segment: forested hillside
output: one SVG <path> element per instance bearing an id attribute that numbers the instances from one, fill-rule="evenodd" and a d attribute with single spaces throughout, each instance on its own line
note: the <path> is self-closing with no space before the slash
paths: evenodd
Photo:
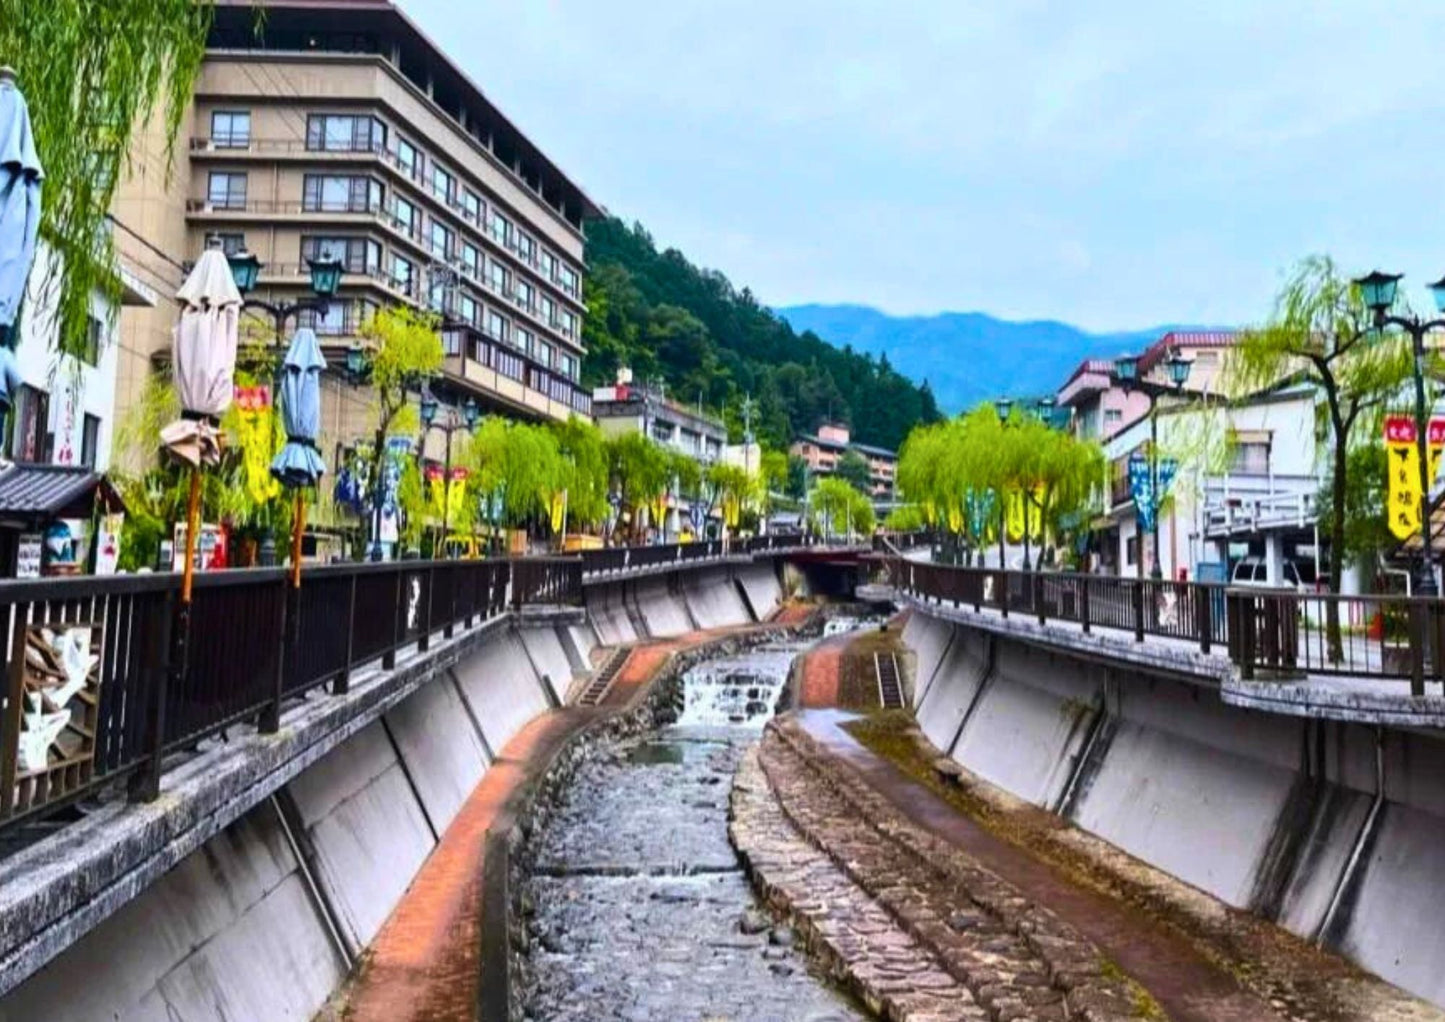
<path id="1" fill-rule="evenodd" d="M 832 418 L 850 423 L 857 442 L 897 448 L 915 424 L 939 418 L 928 384 L 916 385 L 891 367 L 887 359 L 831 346 L 810 332 L 797 333 L 745 288 L 738 290 L 719 272 L 697 268 L 674 248 L 659 252 L 645 228 L 612 218 L 591 223 L 587 233 L 588 257 L 585 383 L 595 385 L 611 382 L 620 363 L 630 365 L 637 381 L 662 379 L 675 399 L 723 410 L 731 426 L 739 432 L 744 394 L 754 398 L 754 428 L 764 443 L 783 448 L 797 432 L 813 432 L 821 420 Z"/>

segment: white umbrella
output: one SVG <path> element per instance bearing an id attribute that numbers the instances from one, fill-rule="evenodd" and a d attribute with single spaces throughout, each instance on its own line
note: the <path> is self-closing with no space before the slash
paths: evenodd
<path id="1" fill-rule="evenodd" d="M 233 380 L 242 300 L 233 278 L 228 261 L 218 246 L 208 247 L 176 295 L 183 306 L 180 321 L 174 332 L 172 370 L 182 408 L 182 417 L 161 429 L 161 441 L 174 455 L 193 466 L 219 463 L 219 420 L 232 403 L 234 384 Z"/>
<path id="2" fill-rule="evenodd" d="M 13 348 L 15 342 L 13 334 L 28 275 L 34 260 L 40 220 L 42 169 L 36 149 L 26 101 L 15 83 L 14 72 L 8 68 L 0 68 L 0 341 Z"/>

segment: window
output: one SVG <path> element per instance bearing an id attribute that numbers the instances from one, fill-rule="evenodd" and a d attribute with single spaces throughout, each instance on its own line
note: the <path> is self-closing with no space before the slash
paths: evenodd
<path id="1" fill-rule="evenodd" d="M 249 111 L 214 111 L 211 116 L 211 142 L 217 148 L 234 148 L 243 149 L 249 147 L 250 141 L 251 116 Z"/>
<path id="2" fill-rule="evenodd" d="M 414 238 L 419 235 L 421 219 L 416 206 L 407 200 L 398 196 L 394 198 L 393 222 L 397 229 L 409 236 Z"/>
<path id="3" fill-rule="evenodd" d="M 561 271 L 562 285 L 564 292 L 571 296 L 576 297 L 578 293 L 578 276 L 575 270 L 564 266 Z"/>
<path id="4" fill-rule="evenodd" d="M 480 280 L 482 271 L 482 260 L 480 251 L 472 244 L 464 242 L 461 247 L 460 260 L 463 272 L 475 280 Z"/>
<path id="5" fill-rule="evenodd" d="M 1240 441 L 1234 445 L 1231 469 L 1232 474 L 1263 475 L 1268 474 L 1269 464 L 1270 445 L 1268 441 L 1251 441 Z"/>
<path id="6" fill-rule="evenodd" d="M 303 181 L 303 209 L 307 211 L 348 212 L 371 212 L 381 207 L 382 189 L 379 183 L 365 176 L 347 175 L 306 175 Z"/>
<path id="7" fill-rule="evenodd" d="M 561 327 L 562 333 L 566 336 L 571 337 L 575 336 L 576 328 L 576 316 L 571 312 L 565 310 L 561 312 Z"/>
<path id="8" fill-rule="evenodd" d="M 514 344 L 518 348 L 525 354 L 531 356 L 534 352 L 536 342 L 533 333 L 529 330 L 518 326 L 514 333 Z"/>
<path id="9" fill-rule="evenodd" d="M 554 300 L 546 295 L 542 295 L 539 300 L 539 313 L 541 318 L 551 326 L 556 326 L 556 306 Z"/>
<path id="10" fill-rule="evenodd" d="M 104 325 L 98 317 L 92 315 L 88 316 L 85 348 L 79 354 L 80 360 L 86 364 L 92 366 L 98 366 L 103 341 Z"/>
<path id="11" fill-rule="evenodd" d="M 566 353 L 560 354 L 560 367 L 561 371 L 566 378 L 575 382 L 578 377 L 578 362 L 575 356 Z"/>
<path id="12" fill-rule="evenodd" d="M 420 153 L 414 145 L 403 139 L 398 139 L 396 157 L 398 167 L 409 176 L 417 180 L 421 179 L 422 163 Z"/>
<path id="13" fill-rule="evenodd" d="M 463 196 L 462 205 L 465 218 L 479 227 L 482 223 L 482 201 L 479 196 L 471 191 L 466 191 Z"/>
<path id="14" fill-rule="evenodd" d="M 83 417 L 81 453 L 81 465 L 87 468 L 94 469 L 96 465 L 99 438 L 100 420 L 97 416 L 86 413 Z"/>
<path id="15" fill-rule="evenodd" d="M 215 233 L 209 236 L 219 242 L 222 252 L 229 257 L 245 250 L 245 241 L 244 234 L 239 232 L 226 232 L 224 233 Z"/>
<path id="16" fill-rule="evenodd" d="M 505 296 L 508 291 L 508 270 L 500 263 L 492 260 L 488 265 L 488 285 L 499 294 Z"/>
<path id="17" fill-rule="evenodd" d="M 552 346 L 544 342 L 540 341 L 536 343 L 534 354 L 535 359 L 544 367 L 551 368 L 553 364 L 553 350 Z"/>
<path id="18" fill-rule="evenodd" d="M 494 208 L 489 211 L 488 232 L 498 243 L 505 246 L 510 244 L 512 236 L 513 227 L 512 223 Z"/>
<path id="19" fill-rule="evenodd" d="M 518 277 L 515 288 L 515 297 L 517 305 L 527 310 L 531 310 L 535 297 L 535 290 L 532 284 Z"/>
<path id="20" fill-rule="evenodd" d="M 1106 426 L 1112 425 L 1116 425 L 1122 422 L 1122 409 L 1111 408 L 1104 411 L 1104 422 Z"/>
<path id="21" fill-rule="evenodd" d="M 379 273 L 382 265 L 382 250 L 379 243 L 370 239 L 359 237 L 329 236 L 303 236 L 301 242 L 302 261 L 334 257 L 342 262 L 345 272 L 375 275 Z"/>
<path id="22" fill-rule="evenodd" d="M 245 209 L 247 196 L 247 177 L 246 173 L 224 172 L 213 172 L 209 175 L 208 190 L 208 201 L 215 209 Z"/>
<path id="23" fill-rule="evenodd" d="M 536 252 L 536 243 L 531 237 L 519 231 L 516 236 L 516 246 L 518 254 L 523 260 L 529 264 L 534 263 Z"/>
<path id="24" fill-rule="evenodd" d="M 391 277 L 393 286 L 410 296 L 415 296 L 416 270 L 414 264 L 399 255 L 392 254 Z"/>
<path id="25" fill-rule="evenodd" d="M 1139 537 L 1137 534 L 1128 538 L 1125 545 L 1125 565 L 1134 565 L 1138 563 Z"/>
<path id="26" fill-rule="evenodd" d="M 380 121 L 372 117 L 361 115 L 343 115 L 324 114 L 307 116 L 307 148 L 311 150 L 334 151 L 380 151 L 385 147 L 386 128 Z"/>
<path id="27" fill-rule="evenodd" d="M 11 457 L 18 462 L 48 462 L 53 448 L 53 435 L 49 430 L 49 398 L 46 392 L 26 384 L 22 384 L 15 396 L 13 417 L 14 423 L 11 450 Z"/>
<path id="28" fill-rule="evenodd" d="M 507 321 L 498 313 L 489 309 L 486 314 L 485 332 L 492 338 L 503 341 L 507 340 Z"/>
<path id="29" fill-rule="evenodd" d="M 456 187 L 456 180 L 453 175 L 438 165 L 433 163 L 431 175 L 431 187 L 434 195 L 449 206 L 455 201 Z"/>
<path id="30" fill-rule="evenodd" d="M 540 257 L 540 268 L 544 277 L 548 280 L 555 281 L 557 274 L 557 269 L 558 265 L 556 257 L 551 252 L 543 251 Z"/>
<path id="31" fill-rule="evenodd" d="M 320 314 L 315 310 L 306 310 L 298 320 L 304 325 L 311 327 L 317 334 L 325 336 L 338 336 L 350 332 L 351 324 L 347 317 L 348 307 L 347 303 L 334 301 L 327 305 L 324 314 Z"/>
<path id="32" fill-rule="evenodd" d="M 464 293 L 459 297 L 458 310 L 458 317 L 467 324 L 475 326 L 478 322 L 478 304 L 475 298 L 470 295 Z"/>
<path id="33" fill-rule="evenodd" d="M 451 314 L 454 310 L 454 301 L 455 289 L 446 273 L 439 273 L 428 271 L 428 308 L 445 316 Z"/>
<path id="34" fill-rule="evenodd" d="M 449 261 L 452 257 L 454 242 L 454 235 L 450 228 L 434 219 L 432 219 L 430 230 L 430 248 L 433 254 L 444 261 Z"/>

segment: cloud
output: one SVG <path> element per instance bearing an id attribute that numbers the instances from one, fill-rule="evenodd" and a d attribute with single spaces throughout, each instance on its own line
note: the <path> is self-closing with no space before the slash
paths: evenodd
<path id="1" fill-rule="evenodd" d="M 976 308 L 1007 316 L 1060 318 L 1099 330 L 1168 321 L 1244 322 L 1265 315 L 1282 266 L 1312 251 L 1330 251 L 1348 268 L 1383 265 L 1429 280 L 1445 269 L 1434 141 L 1445 68 L 1434 51 L 1445 32 L 1445 7 L 1382 0 L 1184 3 L 915 0 L 908 2 L 572 0 L 483 5 L 407 0 L 403 6 L 437 40 L 465 40 L 450 52 L 493 99 L 600 202 L 772 302 L 852 301 L 904 312 Z"/>

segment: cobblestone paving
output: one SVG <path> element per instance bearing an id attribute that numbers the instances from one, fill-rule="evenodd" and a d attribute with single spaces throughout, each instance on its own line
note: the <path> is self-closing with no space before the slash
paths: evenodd
<path id="1" fill-rule="evenodd" d="M 846 1022 L 868 1017 L 811 968 L 789 931 L 761 912 L 726 836 L 729 784 L 744 749 L 756 740 L 756 730 L 672 728 L 643 743 L 599 755 L 580 770 L 564 802 L 539 836 L 536 863 L 523 893 L 531 951 L 523 1001 L 528 1020 L 595 1022 Z"/>
<path id="2" fill-rule="evenodd" d="M 824 852 L 853 882 L 874 897 L 900 928 L 931 953 L 949 975 L 966 987 L 992 1020 L 1083 1020 L 1091 1022 L 1139 1017 L 1151 1007 L 1140 991 L 1100 956 L 1092 944 L 1053 915 L 1023 897 L 1007 883 L 901 817 L 880 795 L 835 776 L 811 737 L 789 721 L 779 721 L 769 728 L 759 758 L 785 816 L 810 843 Z"/>

